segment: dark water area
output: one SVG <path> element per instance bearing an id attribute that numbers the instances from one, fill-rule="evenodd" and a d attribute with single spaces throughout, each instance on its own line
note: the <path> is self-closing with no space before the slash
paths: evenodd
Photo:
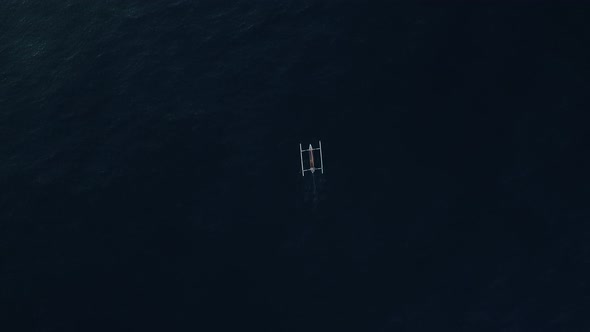
<path id="1" fill-rule="evenodd" d="M 485 5 L 333 1 L 36 1 L 8 0 L 0 3 L 0 317 L 3 331 L 585 331 L 590 330 L 590 244 L 588 99 L 590 67 L 590 9 L 580 5 Z M 298 147 L 322 140 L 326 174 L 301 177 Z"/>

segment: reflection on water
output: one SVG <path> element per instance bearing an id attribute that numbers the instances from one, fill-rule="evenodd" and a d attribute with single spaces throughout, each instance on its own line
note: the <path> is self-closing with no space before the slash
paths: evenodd
<path id="1" fill-rule="evenodd" d="M 319 172 L 309 173 L 303 178 L 304 184 L 304 202 L 311 205 L 312 211 L 315 211 L 319 205 L 321 201 L 325 200 L 325 196 L 326 182 L 325 176 Z"/>

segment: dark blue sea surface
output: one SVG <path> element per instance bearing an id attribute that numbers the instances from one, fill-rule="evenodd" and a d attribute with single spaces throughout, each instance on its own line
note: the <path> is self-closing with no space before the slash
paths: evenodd
<path id="1" fill-rule="evenodd" d="M 0 5 L 0 330 L 8 331 L 590 331 L 590 171 L 588 118 L 590 83 L 590 7 L 581 5 L 396 3 L 392 1 L 41 1 L 3 0 Z M 315 144 L 321 139 L 326 173 L 300 176 L 299 144 Z"/>

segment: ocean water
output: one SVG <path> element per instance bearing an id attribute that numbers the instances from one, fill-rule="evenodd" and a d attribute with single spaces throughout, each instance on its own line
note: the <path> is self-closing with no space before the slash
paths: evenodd
<path id="1" fill-rule="evenodd" d="M 41 1 L 5 0 L 0 3 L 0 319 L 2 331 L 587 331 L 590 327 L 590 233 L 588 136 L 590 11 L 582 5 L 486 5 L 344 1 Z M 326 174 L 301 177 L 298 148 L 322 140 Z"/>

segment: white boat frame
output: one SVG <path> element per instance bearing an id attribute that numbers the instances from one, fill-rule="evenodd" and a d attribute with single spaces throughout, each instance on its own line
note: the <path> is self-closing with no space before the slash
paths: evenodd
<path id="1" fill-rule="evenodd" d="M 323 175 L 324 171 L 323 156 L 321 141 L 319 141 L 319 147 L 317 148 L 313 148 L 312 144 L 310 144 L 308 149 L 302 149 L 302 145 L 301 143 L 299 144 L 300 148 L 300 154 L 301 166 L 302 176 L 305 176 L 305 172 L 309 170 L 313 174 L 316 170 L 320 170 Z M 316 150 L 319 150 L 320 156 L 320 163 L 321 167 L 314 167 L 306 169 L 304 168 L 303 157 L 303 152 L 307 152 L 314 153 L 312 152 Z"/>

